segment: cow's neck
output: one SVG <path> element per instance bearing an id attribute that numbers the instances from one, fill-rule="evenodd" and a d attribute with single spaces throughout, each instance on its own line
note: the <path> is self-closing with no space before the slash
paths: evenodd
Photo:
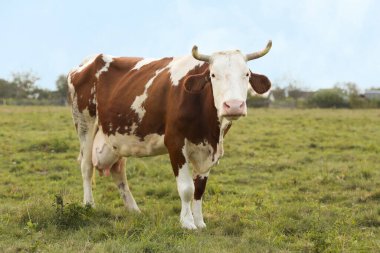
<path id="1" fill-rule="evenodd" d="M 214 102 L 212 88 L 211 84 L 208 84 L 208 86 L 204 96 L 203 103 L 203 107 L 205 115 L 206 122 L 204 124 L 204 128 L 208 129 L 206 139 L 210 142 L 215 145 L 214 148 L 217 148 L 218 145 L 222 153 L 223 151 L 223 143 L 224 137 L 230 127 L 232 122 L 223 117 L 218 117 L 217 109 L 216 108 Z"/>

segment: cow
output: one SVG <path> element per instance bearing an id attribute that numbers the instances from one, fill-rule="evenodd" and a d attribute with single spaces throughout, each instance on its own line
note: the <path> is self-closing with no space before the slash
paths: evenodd
<path id="1" fill-rule="evenodd" d="M 272 45 L 270 40 L 264 50 L 244 55 L 240 50 L 222 51 L 207 55 L 199 53 L 197 45 L 192 48 L 192 54 L 182 57 L 172 57 L 157 59 L 133 57 L 115 57 L 104 54 L 96 55 L 88 59 L 68 73 L 68 84 L 74 122 L 80 143 L 80 151 L 79 158 L 83 183 L 84 203 L 94 205 L 92 190 L 92 179 L 95 168 L 102 174 L 111 175 L 119 190 L 125 206 L 128 210 L 140 212 L 128 185 L 125 170 L 125 157 L 146 157 L 168 153 L 176 181 L 181 203 L 180 223 L 184 229 L 206 228 L 202 212 L 202 199 L 211 167 L 217 163 L 224 153 L 223 144 L 224 137 L 234 121 L 247 115 L 246 103 L 248 87 L 251 86 L 256 93 L 263 94 L 270 89 L 271 83 L 266 76 L 252 73 L 247 65 L 248 61 L 261 57 L 268 53 Z"/>

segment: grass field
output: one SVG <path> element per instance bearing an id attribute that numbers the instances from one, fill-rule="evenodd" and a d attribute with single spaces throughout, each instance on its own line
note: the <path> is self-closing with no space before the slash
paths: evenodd
<path id="1" fill-rule="evenodd" d="M 68 107 L 5 107 L 0 108 L 0 252 L 295 252 L 380 252 L 380 110 L 293 110 L 251 109 L 248 117 L 235 123 L 225 139 L 225 155 L 217 166 L 212 169 L 204 199 L 204 213 L 207 230 L 189 231 L 181 229 L 179 221 L 180 203 L 173 174 L 167 156 L 140 159 L 130 158 L 127 162 L 127 171 L 130 187 L 143 214 L 138 215 L 126 213 L 115 185 L 109 177 L 97 177 L 94 195 L 97 206 L 93 209 L 81 205 L 82 197 L 81 174 L 76 160 L 78 153 L 78 142 Z"/>

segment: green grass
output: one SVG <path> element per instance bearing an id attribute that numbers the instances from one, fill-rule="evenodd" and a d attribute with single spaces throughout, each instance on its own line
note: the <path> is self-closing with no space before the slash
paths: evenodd
<path id="1" fill-rule="evenodd" d="M 176 190 L 175 181 L 167 155 L 141 159 L 128 158 L 127 171 L 130 187 L 143 214 L 137 215 L 126 212 L 115 186 L 110 178 L 97 177 L 94 195 L 97 206 L 93 209 L 82 205 L 82 186 L 79 165 L 76 160 L 78 153 L 78 142 L 73 126 L 69 108 L 57 107 L 0 107 L 0 252 L 295 252 L 380 252 L 380 110 L 289 110 L 257 109 L 248 111 L 250 116 L 235 123 L 225 139 L 225 155 L 217 166 L 212 169 L 204 199 L 204 212 L 207 229 L 199 231 L 181 230 L 179 220 L 180 200 Z"/>

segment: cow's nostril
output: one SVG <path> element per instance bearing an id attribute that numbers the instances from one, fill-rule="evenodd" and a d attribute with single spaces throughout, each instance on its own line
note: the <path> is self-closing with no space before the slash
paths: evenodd
<path id="1" fill-rule="evenodd" d="M 224 104 L 223 104 L 225 108 L 228 108 L 229 110 L 230 107 L 225 101 Z"/>
<path id="2" fill-rule="evenodd" d="M 245 103 L 244 101 L 243 101 L 240 106 L 240 108 L 244 107 Z"/>

